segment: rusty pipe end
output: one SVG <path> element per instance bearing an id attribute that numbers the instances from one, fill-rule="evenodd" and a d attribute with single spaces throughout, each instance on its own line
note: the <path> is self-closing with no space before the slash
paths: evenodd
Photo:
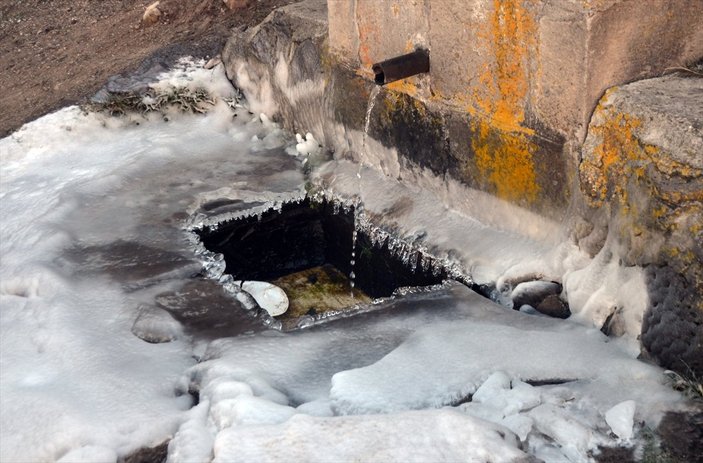
<path id="1" fill-rule="evenodd" d="M 379 64 L 381 63 L 377 63 L 372 66 L 372 70 L 374 74 L 374 82 L 378 85 L 383 85 L 386 83 L 385 79 L 385 75 L 383 71 L 383 67 Z"/>
<path id="2" fill-rule="evenodd" d="M 373 64 L 372 69 L 374 73 L 374 80 L 377 85 L 384 85 L 388 83 L 430 71 L 430 66 L 429 51 L 426 49 L 416 49 L 414 52 L 389 59 L 378 63 Z"/>

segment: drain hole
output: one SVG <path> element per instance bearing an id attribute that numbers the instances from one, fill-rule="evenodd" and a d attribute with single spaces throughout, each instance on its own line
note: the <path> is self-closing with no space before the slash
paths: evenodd
<path id="1" fill-rule="evenodd" d="M 338 310 L 378 298 L 391 296 L 396 289 L 441 284 L 447 277 L 447 271 L 426 261 L 429 257 L 419 254 L 401 257 L 389 249 L 391 238 L 373 241 L 366 231 L 355 230 L 354 207 L 343 208 L 331 201 L 306 199 L 297 203 L 284 203 L 279 211 L 273 209 L 256 216 L 235 219 L 219 223 L 215 229 L 195 230 L 205 247 L 212 252 L 223 254 L 226 265 L 225 273 L 232 275 L 234 280 L 255 280 L 271 282 L 285 291 L 290 301 L 289 311 L 283 317 L 299 317 L 305 315 L 316 315 L 332 310 Z"/>

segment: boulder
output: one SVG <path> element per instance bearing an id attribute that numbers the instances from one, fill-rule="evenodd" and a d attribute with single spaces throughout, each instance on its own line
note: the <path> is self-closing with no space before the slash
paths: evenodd
<path id="1" fill-rule="evenodd" d="M 552 317 L 561 318 L 568 318 L 571 314 L 567 305 L 559 296 L 562 290 L 562 286 L 559 282 L 545 281 L 531 281 L 520 283 L 516 286 L 511 295 L 514 309 L 519 309 L 525 305 L 529 305 L 539 312 Z"/>
<path id="2" fill-rule="evenodd" d="M 645 352 L 666 367 L 685 373 L 690 369 L 698 375 L 703 374 L 703 79 L 684 75 L 670 75 L 610 89 L 602 98 L 592 117 L 579 168 L 581 188 L 592 208 L 604 216 L 609 228 L 609 239 L 615 244 L 622 266 L 639 266 L 645 268 L 649 305 L 643 315 L 641 339 Z"/>

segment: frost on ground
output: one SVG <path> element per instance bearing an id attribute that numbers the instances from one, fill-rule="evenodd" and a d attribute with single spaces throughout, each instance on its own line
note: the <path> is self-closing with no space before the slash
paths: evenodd
<path id="1" fill-rule="evenodd" d="M 200 275 L 220 276 L 224 267 L 191 241 L 185 228 L 206 222 L 214 215 L 266 207 L 303 192 L 302 158 L 295 157 L 296 143 L 267 119 L 227 104 L 233 96 L 220 67 L 207 71 L 185 62 L 161 83 L 207 87 L 215 102 L 205 115 L 171 114 L 168 122 L 157 113 L 114 118 L 70 107 L 35 121 L 0 142 L 0 253 L 0 461 L 113 461 L 137 449 L 167 441 L 170 462 L 287 460 L 504 461 L 533 455 L 548 461 L 586 461 L 598 445 L 629 445 L 642 423 L 653 427 L 664 410 L 679 407 L 680 396 L 665 385 L 661 370 L 635 360 L 633 350 L 595 330 L 575 323 L 514 312 L 482 298 L 458 284 L 381 303 L 366 313 L 287 334 L 248 321 L 247 329 L 221 328 L 217 337 L 164 311 L 164 306 L 194 320 L 216 306 Z M 387 210 L 406 224 L 407 237 L 426 236 L 439 247 L 465 240 L 464 254 L 477 256 L 468 267 L 478 277 L 501 278 L 518 265 L 544 271 L 548 246 L 528 234 L 442 210 L 433 230 L 419 201 Z M 339 192 L 374 178 L 353 168 L 332 173 Z M 391 188 L 367 190 L 368 207 L 403 203 Z M 228 318 L 246 321 L 233 299 Z M 196 407 L 188 391 L 197 391 L 200 400 Z"/>

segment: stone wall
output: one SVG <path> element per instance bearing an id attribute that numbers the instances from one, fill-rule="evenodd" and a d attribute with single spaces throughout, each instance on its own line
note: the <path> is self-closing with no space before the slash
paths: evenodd
<path id="1" fill-rule="evenodd" d="M 660 74 L 666 67 L 683 65 L 703 55 L 703 29 L 698 23 L 703 14 L 703 3 L 697 0 L 551 0 L 330 0 L 329 5 L 329 49 L 333 59 L 361 75 L 369 75 L 372 64 L 407 52 L 418 46 L 430 48 L 431 73 L 387 86 L 391 90 L 409 95 L 432 112 L 457 112 L 445 129 L 451 145 L 451 156 L 460 164 L 451 174 L 468 184 L 525 207 L 556 217 L 568 204 L 579 148 L 585 137 L 589 118 L 601 94 L 610 86 Z"/>
<path id="2" fill-rule="evenodd" d="M 431 171 L 437 178 L 457 180 L 469 189 L 481 190 L 531 211 L 575 224 L 571 234 L 582 250 L 592 255 L 608 253 L 625 271 L 634 266 L 646 269 L 649 306 L 642 322 L 641 344 L 661 364 L 684 371 L 689 367 L 702 374 L 703 227 L 702 171 L 703 141 L 703 78 L 670 76 L 626 85 L 602 93 L 610 86 L 662 73 L 666 67 L 686 64 L 694 57 L 703 57 L 703 29 L 695 20 L 703 15 L 703 2 L 696 0 L 509 1 L 475 0 L 307 0 L 277 10 L 256 28 L 234 31 L 222 54 L 229 76 L 244 92 L 254 112 L 266 112 L 294 132 L 309 132 L 337 158 L 353 159 L 375 167 L 394 178 L 413 171 Z M 431 72 L 377 88 L 373 82 L 371 63 L 411 51 L 416 45 L 430 48 Z M 606 307 L 605 331 L 617 335 L 619 307 Z"/>

